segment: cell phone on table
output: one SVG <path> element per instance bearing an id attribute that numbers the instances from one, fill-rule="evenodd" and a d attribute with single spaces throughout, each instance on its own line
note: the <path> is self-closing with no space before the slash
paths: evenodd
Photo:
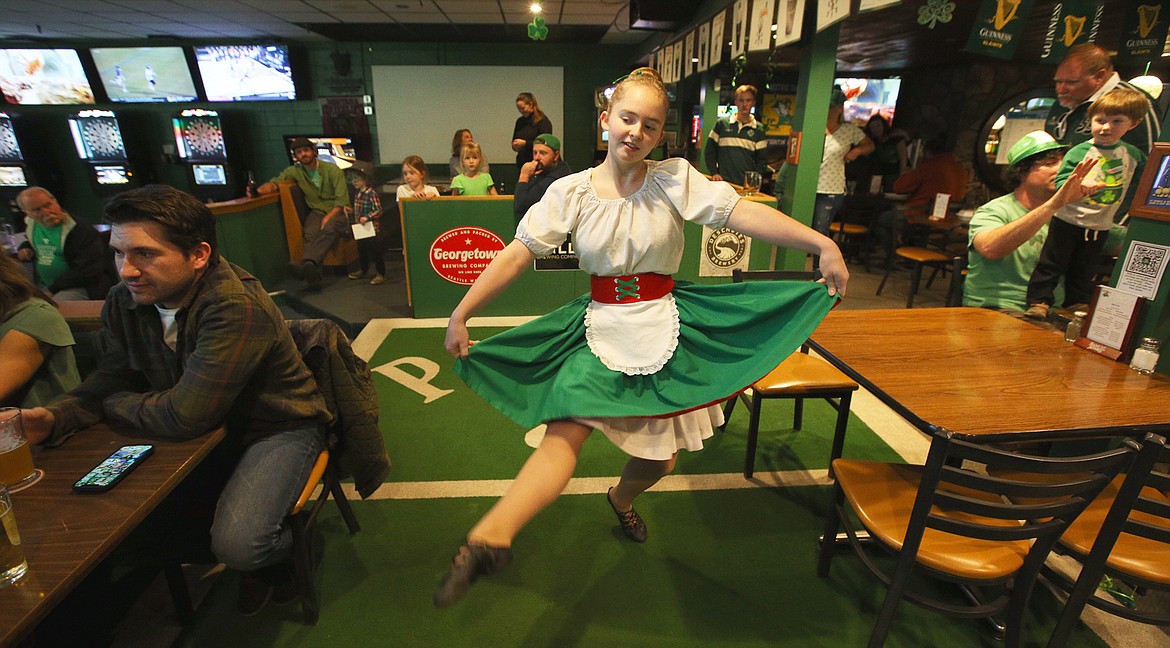
<path id="1" fill-rule="evenodd" d="M 114 452 L 77 481 L 73 486 L 75 492 L 104 492 L 109 490 L 154 452 L 154 446 L 148 444 L 123 446 Z"/>

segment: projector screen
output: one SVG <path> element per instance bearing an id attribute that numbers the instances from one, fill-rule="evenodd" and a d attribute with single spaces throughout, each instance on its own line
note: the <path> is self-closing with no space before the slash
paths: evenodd
<path id="1" fill-rule="evenodd" d="M 456 130 L 467 128 L 482 147 L 486 160 L 492 164 L 514 164 L 516 154 L 511 148 L 512 131 L 519 114 L 514 104 L 519 92 L 530 92 L 552 123 L 554 135 L 563 139 L 563 67 L 510 66 L 372 66 L 375 111 L 381 164 L 400 164 L 408 155 L 420 155 L 428 165 L 445 165 L 451 156 L 451 140 Z"/>

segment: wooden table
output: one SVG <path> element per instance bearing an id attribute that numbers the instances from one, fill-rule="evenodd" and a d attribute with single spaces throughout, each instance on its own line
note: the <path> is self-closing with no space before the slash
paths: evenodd
<path id="1" fill-rule="evenodd" d="M 812 346 L 827 359 L 924 432 L 931 433 L 944 429 L 983 441 L 1009 442 L 1141 434 L 1152 430 L 1165 435 L 1170 429 L 1170 378 L 1159 374 L 1141 375 L 1124 365 L 1064 342 L 1061 333 L 1042 329 L 1003 313 L 979 308 L 937 308 L 933 309 L 833 311 L 812 335 Z"/>
<path id="2" fill-rule="evenodd" d="M 100 330 L 102 325 L 101 316 L 104 300 L 80 300 L 76 301 L 56 301 L 57 308 L 69 326 L 73 332 Z"/>
<path id="3" fill-rule="evenodd" d="M 15 584 L 0 588 L 0 647 L 17 643 L 105 557 L 200 463 L 225 435 L 222 428 L 193 440 L 180 442 L 151 439 L 120 434 L 103 424 L 79 433 L 59 447 L 34 451 L 34 462 L 46 475 L 37 483 L 13 495 L 13 507 L 29 567 L 25 576 Z M 107 493 L 77 494 L 70 489 L 75 481 L 121 445 L 152 442 L 155 453 Z"/>

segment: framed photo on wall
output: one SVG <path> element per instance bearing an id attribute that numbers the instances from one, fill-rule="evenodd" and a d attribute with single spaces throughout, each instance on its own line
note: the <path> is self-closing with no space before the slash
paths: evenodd
<path id="1" fill-rule="evenodd" d="M 1156 220 L 1170 221 L 1170 143 L 1159 142 L 1154 144 L 1137 187 L 1129 213 L 1133 216 Z"/>

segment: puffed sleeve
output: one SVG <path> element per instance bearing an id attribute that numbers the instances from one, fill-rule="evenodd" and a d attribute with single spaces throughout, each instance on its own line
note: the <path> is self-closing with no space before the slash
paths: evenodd
<path id="1" fill-rule="evenodd" d="M 581 189 L 582 177 L 587 177 L 588 171 L 583 175 L 575 174 L 558 179 L 550 185 L 542 198 L 529 209 L 518 225 L 515 238 L 523 243 L 536 256 L 547 255 L 564 243 L 567 236 L 574 228 L 580 213 L 578 206 L 579 194 Z"/>
<path id="2" fill-rule="evenodd" d="M 728 182 L 714 182 L 708 179 L 683 158 L 672 158 L 652 165 L 647 179 L 654 183 L 680 215 L 686 220 L 718 229 L 724 227 L 740 197 Z"/>

